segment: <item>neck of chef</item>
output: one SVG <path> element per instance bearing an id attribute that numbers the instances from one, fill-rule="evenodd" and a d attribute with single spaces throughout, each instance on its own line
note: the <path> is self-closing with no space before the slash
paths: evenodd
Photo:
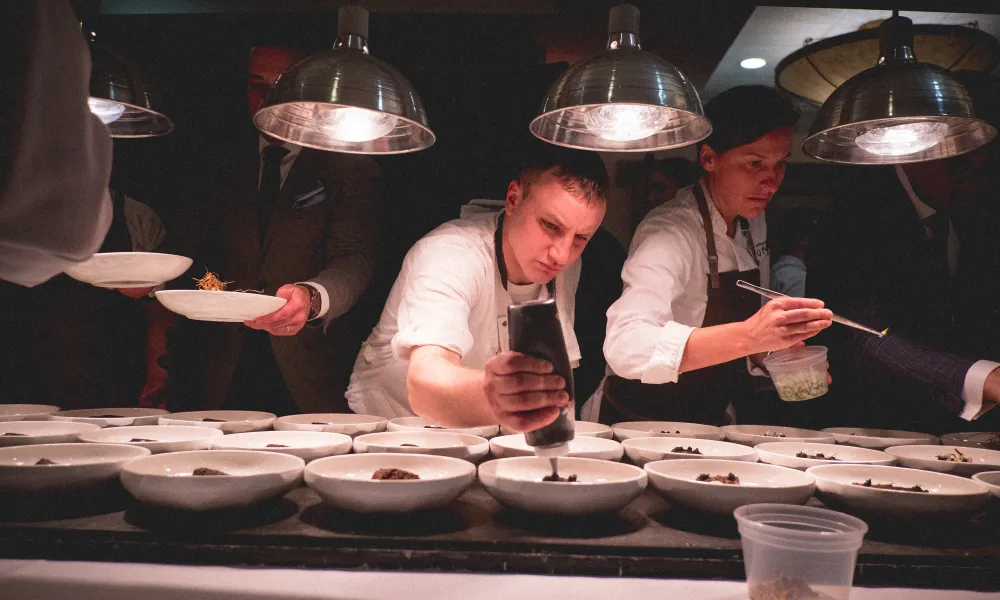
<path id="1" fill-rule="evenodd" d="M 716 182 L 711 173 L 707 173 L 704 179 L 705 185 L 709 193 L 710 200 L 719 212 L 726 224 L 726 235 L 732 239 L 735 235 L 737 224 L 738 211 L 734 204 L 727 202 L 724 192 L 718 187 Z"/>

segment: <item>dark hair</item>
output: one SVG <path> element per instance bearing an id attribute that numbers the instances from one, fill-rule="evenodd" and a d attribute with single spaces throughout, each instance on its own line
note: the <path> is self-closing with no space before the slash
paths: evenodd
<path id="1" fill-rule="evenodd" d="M 609 176 L 603 161 L 597 152 L 574 150 L 536 141 L 521 163 L 518 178 L 525 196 L 543 173 L 550 172 L 558 179 L 564 190 L 589 204 L 606 202 L 609 184 Z"/>
<path id="2" fill-rule="evenodd" d="M 711 121 L 713 128 L 711 135 L 699 144 L 699 152 L 702 145 L 707 145 L 720 154 L 728 150 L 753 142 L 767 133 L 783 127 L 794 127 L 800 116 L 799 111 L 789 99 L 773 88 L 760 85 L 747 85 L 733 87 L 718 94 L 705 104 L 705 114 Z"/>

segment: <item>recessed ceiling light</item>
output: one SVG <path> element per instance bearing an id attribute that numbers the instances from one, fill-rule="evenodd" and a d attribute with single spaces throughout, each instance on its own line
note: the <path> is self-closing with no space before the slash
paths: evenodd
<path id="1" fill-rule="evenodd" d="M 758 58 L 748 58 L 741 61 L 740 66 L 746 69 L 758 69 L 766 65 L 766 60 L 762 58 Z"/>

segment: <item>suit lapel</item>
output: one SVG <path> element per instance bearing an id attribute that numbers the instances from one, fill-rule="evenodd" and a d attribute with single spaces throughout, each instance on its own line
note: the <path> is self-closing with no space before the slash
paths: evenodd
<path id="1" fill-rule="evenodd" d="M 261 263 L 276 232 L 288 215 L 292 207 L 295 193 L 299 188 L 299 182 L 311 172 L 312 166 L 312 157 L 308 149 L 303 149 L 295 160 L 281 187 L 278 197 L 273 208 L 263 246 L 260 251 Z"/>

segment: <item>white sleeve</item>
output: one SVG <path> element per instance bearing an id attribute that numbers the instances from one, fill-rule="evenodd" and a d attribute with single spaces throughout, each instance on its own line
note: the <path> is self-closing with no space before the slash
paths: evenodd
<path id="1" fill-rule="evenodd" d="M 1000 363 L 986 360 L 980 360 L 973 364 L 967 373 L 963 385 L 962 396 L 965 406 L 960 416 L 964 420 L 971 421 L 976 417 L 982 408 L 982 404 L 985 382 L 991 372 L 1000 367 Z"/>
<path id="2" fill-rule="evenodd" d="M 457 235 L 436 235 L 421 240 L 410 250 L 405 259 L 400 276 L 405 278 L 397 314 L 397 331 L 391 342 L 393 354 L 399 360 L 408 360 L 413 348 L 428 345 L 441 346 L 463 357 L 473 348 L 475 334 L 470 330 L 469 319 L 471 308 L 485 294 L 486 272 L 481 259 L 481 249 Z"/>
<path id="3" fill-rule="evenodd" d="M 608 364 L 615 373 L 624 378 L 655 384 L 677 381 L 681 361 L 687 341 L 694 328 L 673 320 L 673 304 L 689 284 L 698 247 L 678 228 L 664 229 L 661 222 L 644 221 L 637 230 L 622 273 L 624 287 L 622 297 L 612 305 L 608 312 L 608 326 L 604 349 Z"/>

